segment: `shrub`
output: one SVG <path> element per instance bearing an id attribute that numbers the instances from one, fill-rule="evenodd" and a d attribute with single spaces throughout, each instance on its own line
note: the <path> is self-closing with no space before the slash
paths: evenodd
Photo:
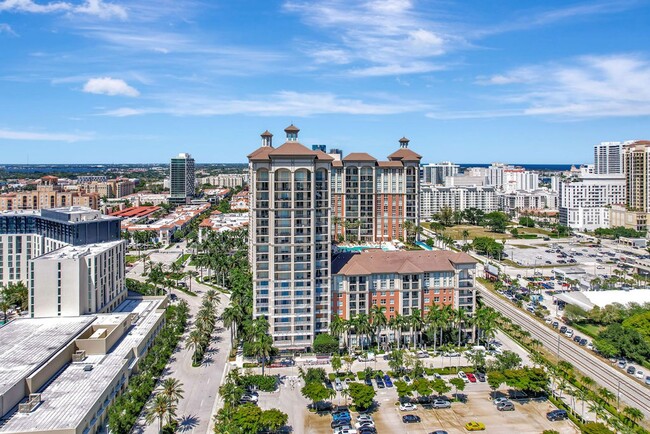
<path id="1" fill-rule="evenodd" d="M 250 386 L 257 386 L 261 390 L 267 392 L 271 392 L 276 390 L 277 384 L 277 380 L 275 376 L 251 375 L 248 375 L 241 377 L 240 384 L 245 387 Z"/>
<path id="2" fill-rule="evenodd" d="M 339 344 L 338 340 L 334 337 L 326 333 L 316 335 L 313 346 L 314 352 L 319 353 L 326 353 L 328 354 L 337 353 L 339 349 Z"/>

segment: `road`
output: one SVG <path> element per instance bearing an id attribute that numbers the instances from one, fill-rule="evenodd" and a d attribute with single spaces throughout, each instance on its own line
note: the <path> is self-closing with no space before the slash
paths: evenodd
<path id="1" fill-rule="evenodd" d="M 613 366 L 597 357 L 589 351 L 560 335 L 558 331 L 553 330 L 506 300 L 493 293 L 483 286 L 477 283 L 480 292 L 485 304 L 497 310 L 530 333 L 533 339 L 538 339 L 548 349 L 559 354 L 560 359 L 568 361 L 578 370 L 592 378 L 599 384 L 610 390 L 615 396 L 619 396 L 621 403 L 638 408 L 648 417 L 650 416 L 650 404 L 648 388 L 638 383 Z"/>
<path id="2" fill-rule="evenodd" d="M 190 309 L 190 318 L 187 329 L 160 380 L 170 377 L 178 379 L 183 384 L 184 396 L 178 404 L 177 415 L 179 422 L 177 432 L 182 432 L 195 434 L 211 433 L 213 429 L 212 417 L 218 406 L 218 390 L 228 370 L 228 358 L 231 347 L 230 334 L 221 324 L 217 323 L 210 346 L 204 359 L 204 363 L 198 367 L 192 367 L 192 351 L 186 348 L 184 342 L 187 335 L 193 326 L 193 319 L 201 304 L 201 296 L 210 288 L 198 282 L 192 281 L 192 290 L 198 294 L 195 298 L 179 291 L 173 291 L 179 298 L 187 301 Z M 143 413 L 136 424 L 134 434 L 157 434 L 158 428 L 157 421 L 150 425 L 146 424 Z M 142 265 L 140 260 L 128 273 L 128 278 L 145 279 L 141 277 Z M 219 316 L 229 303 L 228 295 L 220 293 L 221 301 L 216 309 Z M 179 249 L 175 254 L 166 253 L 169 257 L 168 262 L 173 262 L 181 253 Z"/>

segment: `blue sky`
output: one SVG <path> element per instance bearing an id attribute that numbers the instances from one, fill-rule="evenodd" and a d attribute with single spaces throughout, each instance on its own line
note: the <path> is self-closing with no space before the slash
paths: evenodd
<path id="1" fill-rule="evenodd" d="M 214 0 L 210 1 L 156 0 L 0 0 L 0 163 L 162 162 L 179 152 L 191 152 L 198 162 L 244 162 L 247 154 L 260 145 L 259 134 L 268 128 L 281 144 L 284 128 L 292 122 L 301 128 L 300 141 L 305 144 L 321 143 L 382 158 L 397 148 L 400 136 L 410 137 L 412 148 L 424 156 L 423 161 L 546 163 L 590 163 L 596 142 L 650 138 L 650 1 L 625 0 L 581 2 L 564 1 L 342 0 Z"/>

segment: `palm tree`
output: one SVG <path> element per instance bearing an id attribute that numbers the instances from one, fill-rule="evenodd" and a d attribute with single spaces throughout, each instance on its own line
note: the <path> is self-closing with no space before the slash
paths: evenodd
<path id="1" fill-rule="evenodd" d="M 412 343 L 415 349 L 418 340 L 416 334 L 421 330 L 423 323 L 422 313 L 418 308 L 414 308 L 411 313 L 407 318 L 407 322 L 410 328 L 411 338 Z"/>
<path id="2" fill-rule="evenodd" d="M 189 289 L 191 292 L 192 288 L 192 281 L 198 277 L 199 273 L 196 271 L 192 270 L 188 270 L 185 274 L 189 281 Z"/>
<path id="3" fill-rule="evenodd" d="M 172 378 L 167 378 L 162 382 L 161 389 L 161 393 L 165 396 L 171 401 L 177 403 L 181 399 L 183 399 L 183 395 L 184 391 L 182 388 L 182 383 L 178 379 Z"/>
<path id="4" fill-rule="evenodd" d="M 203 340 L 200 331 L 196 329 L 190 332 L 187 339 L 186 344 L 187 348 L 193 351 L 193 364 L 197 364 L 197 358 L 199 351 L 202 351 L 202 344 Z"/>
<path id="5" fill-rule="evenodd" d="M 468 238 L 470 234 L 468 230 L 466 229 L 462 231 L 462 236 L 464 243 L 466 243 Z"/>
<path id="6" fill-rule="evenodd" d="M 257 336 L 252 346 L 253 353 L 259 360 L 261 357 L 262 365 L 262 375 L 265 376 L 265 366 L 267 361 L 269 360 L 272 349 L 273 340 L 271 336 L 267 334 L 268 332 Z"/>
<path id="7" fill-rule="evenodd" d="M 334 317 L 330 323 L 330 333 L 334 336 L 340 341 L 341 336 L 346 330 L 346 321 L 337 315 L 334 315 Z"/>
<path id="8" fill-rule="evenodd" d="M 456 310 L 455 319 L 456 323 L 458 327 L 458 346 L 460 347 L 461 345 L 462 329 L 467 317 L 465 308 L 460 307 Z"/>
<path id="9" fill-rule="evenodd" d="M 389 320 L 389 327 L 396 332 L 398 336 L 397 340 L 398 346 L 399 350 L 401 346 L 402 329 L 405 322 L 405 318 L 398 313 Z"/>
<path id="10" fill-rule="evenodd" d="M 616 397 L 616 395 L 608 389 L 604 387 L 602 387 L 598 389 L 598 393 L 607 403 L 611 403 Z"/>
<path id="11" fill-rule="evenodd" d="M 146 417 L 145 419 L 148 424 L 152 424 L 154 420 L 158 419 L 159 427 L 158 428 L 159 434 L 162 430 L 162 424 L 165 416 L 168 412 L 169 408 L 169 403 L 167 397 L 159 393 L 154 398 L 150 404 L 146 411 Z"/>
<path id="12" fill-rule="evenodd" d="M 436 350 L 437 346 L 438 328 L 444 326 L 443 314 L 441 310 L 438 305 L 433 305 L 427 313 L 425 318 L 425 322 L 427 326 L 433 329 L 434 335 L 433 341 L 434 345 L 434 353 Z"/>
<path id="13" fill-rule="evenodd" d="M 215 289 L 211 289 L 206 292 L 204 299 L 210 303 L 210 304 L 215 305 L 220 303 L 220 297 Z"/>
<path id="14" fill-rule="evenodd" d="M 597 423 L 599 417 L 605 419 L 606 412 L 605 407 L 601 404 L 597 402 L 593 401 L 595 402 L 590 402 L 588 409 L 588 411 L 595 414 L 596 418 L 595 422 Z"/>
<path id="15" fill-rule="evenodd" d="M 377 342 L 377 347 L 379 350 L 379 344 L 381 336 L 381 333 L 388 323 L 385 313 L 387 307 L 378 305 L 373 305 L 370 313 L 371 323 Z"/>
<path id="16" fill-rule="evenodd" d="M 627 406 L 629 407 L 624 408 L 623 412 L 628 418 L 637 423 L 642 420 L 644 419 L 644 413 L 640 410 L 636 408 Z"/>

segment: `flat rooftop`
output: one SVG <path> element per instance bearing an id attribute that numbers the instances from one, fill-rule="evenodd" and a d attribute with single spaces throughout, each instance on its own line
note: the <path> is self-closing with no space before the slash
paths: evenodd
<path id="1" fill-rule="evenodd" d="M 139 346 L 164 312 L 157 311 L 164 299 L 128 299 L 118 307 L 117 311 L 109 314 L 87 316 L 97 326 L 119 323 L 131 313 L 137 313 L 140 317 L 106 355 L 90 356 L 81 363 L 70 363 L 41 390 L 42 403 L 30 413 L 12 413 L 0 427 L 0 433 L 11 433 L 68 430 L 75 429 L 83 424 L 89 413 L 102 400 L 110 386 L 133 361 L 134 348 Z M 89 364 L 93 366 L 93 370 L 85 371 L 84 367 Z"/>
<path id="2" fill-rule="evenodd" d="M 68 259 L 72 259 L 87 255 L 92 255 L 100 253 L 110 249 L 119 244 L 125 242 L 122 240 L 77 246 L 66 246 L 35 258 L 35 260 L 45 260 Z"/>
<path id="3" fill-rule="evenodd" d="M 83 317 L 34 319 L 30 318 L 17 319 L 0 328 L 0 388 L 0 396 L 4 395 L 8 390 L 27 377 L 83 331 L 97 318 L 93 316 L 81 316 Z"/>

